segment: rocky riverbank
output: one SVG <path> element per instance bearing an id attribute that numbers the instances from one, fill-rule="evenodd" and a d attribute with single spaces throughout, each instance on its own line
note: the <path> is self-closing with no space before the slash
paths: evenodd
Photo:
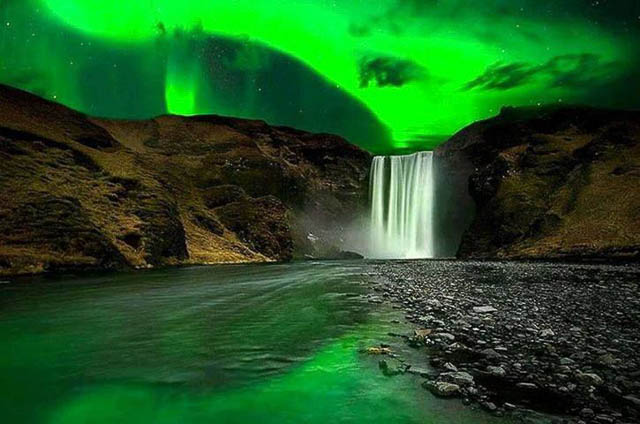
<path id="1" fill-rule="evenodd" d="M 406 312 L 406 319 L 416 325 L 415 333 L 406 337 L 408 343 L 423 350 L 435 371 L 426 373 L 424 387 L 437 396 L 462 398 L 465 403 L 476 403 L 491 413 L 501 414 L 528 409 L 566 417 L 560 420 L 569 423 L 631 423 L 640 421 L 640 268 L 636 266 L 576 265 L 541 263 L 464 262 L 458 261 L 399 261 L 374 265 L 377 297 L 398 303 Z"/>

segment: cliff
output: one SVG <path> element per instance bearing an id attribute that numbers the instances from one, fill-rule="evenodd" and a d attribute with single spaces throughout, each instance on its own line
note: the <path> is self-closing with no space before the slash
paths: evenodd
<path id="1" fill-rule="evenodd" d="M 0 275 L 43 272 L 70 269 L 110 269 L 178 264 L 289 260 L 295 255 L 320 254 L 340 249 L 341 233 L 366 203 L 367 176 L 371 156 L 337 136 L 304 132 L 289 128 L 268 126 L 265 122 L 213 116 L 164 116 L 144 121 L 123 121 L 92 118 L 19 90 L 0 85 Z"/>
<path id="2" fill-rule="evenodd" d="M 505 108 L 498 117 L 469 125 L 436 150 L 437 157 L 444 165 L 444 175 L 458 182 L 456 190 L 469 193 L 472 201 L 467 207 L 476 211 L 467 214 L 470 223 L 461 238 L 458 256 L 465 258 L 530 258 L 640 260 L 640 122 L 640 112 L 604 110 L 582 107 L 544 107 L 540 108 Z"/>

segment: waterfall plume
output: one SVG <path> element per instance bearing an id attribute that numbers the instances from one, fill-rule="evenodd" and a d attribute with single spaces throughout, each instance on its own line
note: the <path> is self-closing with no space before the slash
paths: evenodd
<path id="1" fill-rule="evenodd" d="M 433 225 L 434 187 L 433 152 L 419 152 L 411 155 L 395 156 L 376 156 L 373 160 L 370 181 L 371 219 L 371 236 L 369 256 L 375 258 L 430 258 L 434 256 Z"/>

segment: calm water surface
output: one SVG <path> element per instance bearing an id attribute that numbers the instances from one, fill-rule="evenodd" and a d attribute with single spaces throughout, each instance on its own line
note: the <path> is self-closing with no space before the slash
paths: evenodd
<path id="1" fill-rule="evenodd" d="M 361 353 L 362 349 L 386 341 L 411 359 L 427 363 L 424 357 L 386 334 L 391 331 L 406 332 L 410 327 L 392 322 L 403 318 L 397 309 L 367 302 L 366 263 L 304 263 L 280 265 L 239 265 L 185 268 L 95 276 L 50 278 L 0 285 L 0 409 L 4 423 L 325 423 L 490 423 L 507 422 L 462 406 L 459 401 L 436 399 L 420 387 L 421 379 L 408 375 L 385 378 L 377 367 L 378 358 Z"/>

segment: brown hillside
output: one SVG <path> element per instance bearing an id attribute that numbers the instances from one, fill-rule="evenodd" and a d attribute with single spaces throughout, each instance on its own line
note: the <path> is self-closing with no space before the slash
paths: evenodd
<path id="1" fill-rule="evenodd" d="M 0 274 L 30 273 L 73 268 L 97 268 L 146 267 L 167 264 L 287 260 L 295 254 L 318 253 L 306 238 L 309 231 L 322 237 L 325 245 L 339 250 L 339 238 L 327 227 L 330 222 L 337 231 L 351 220 L 365 202 L 369 154 L 335 136 L 270 126 L 263 122 L 211 116 L 184 117 L 166 116 L 144 121 L 125 121 L 94 119 L 8 86 L 0 86 Z"/>

